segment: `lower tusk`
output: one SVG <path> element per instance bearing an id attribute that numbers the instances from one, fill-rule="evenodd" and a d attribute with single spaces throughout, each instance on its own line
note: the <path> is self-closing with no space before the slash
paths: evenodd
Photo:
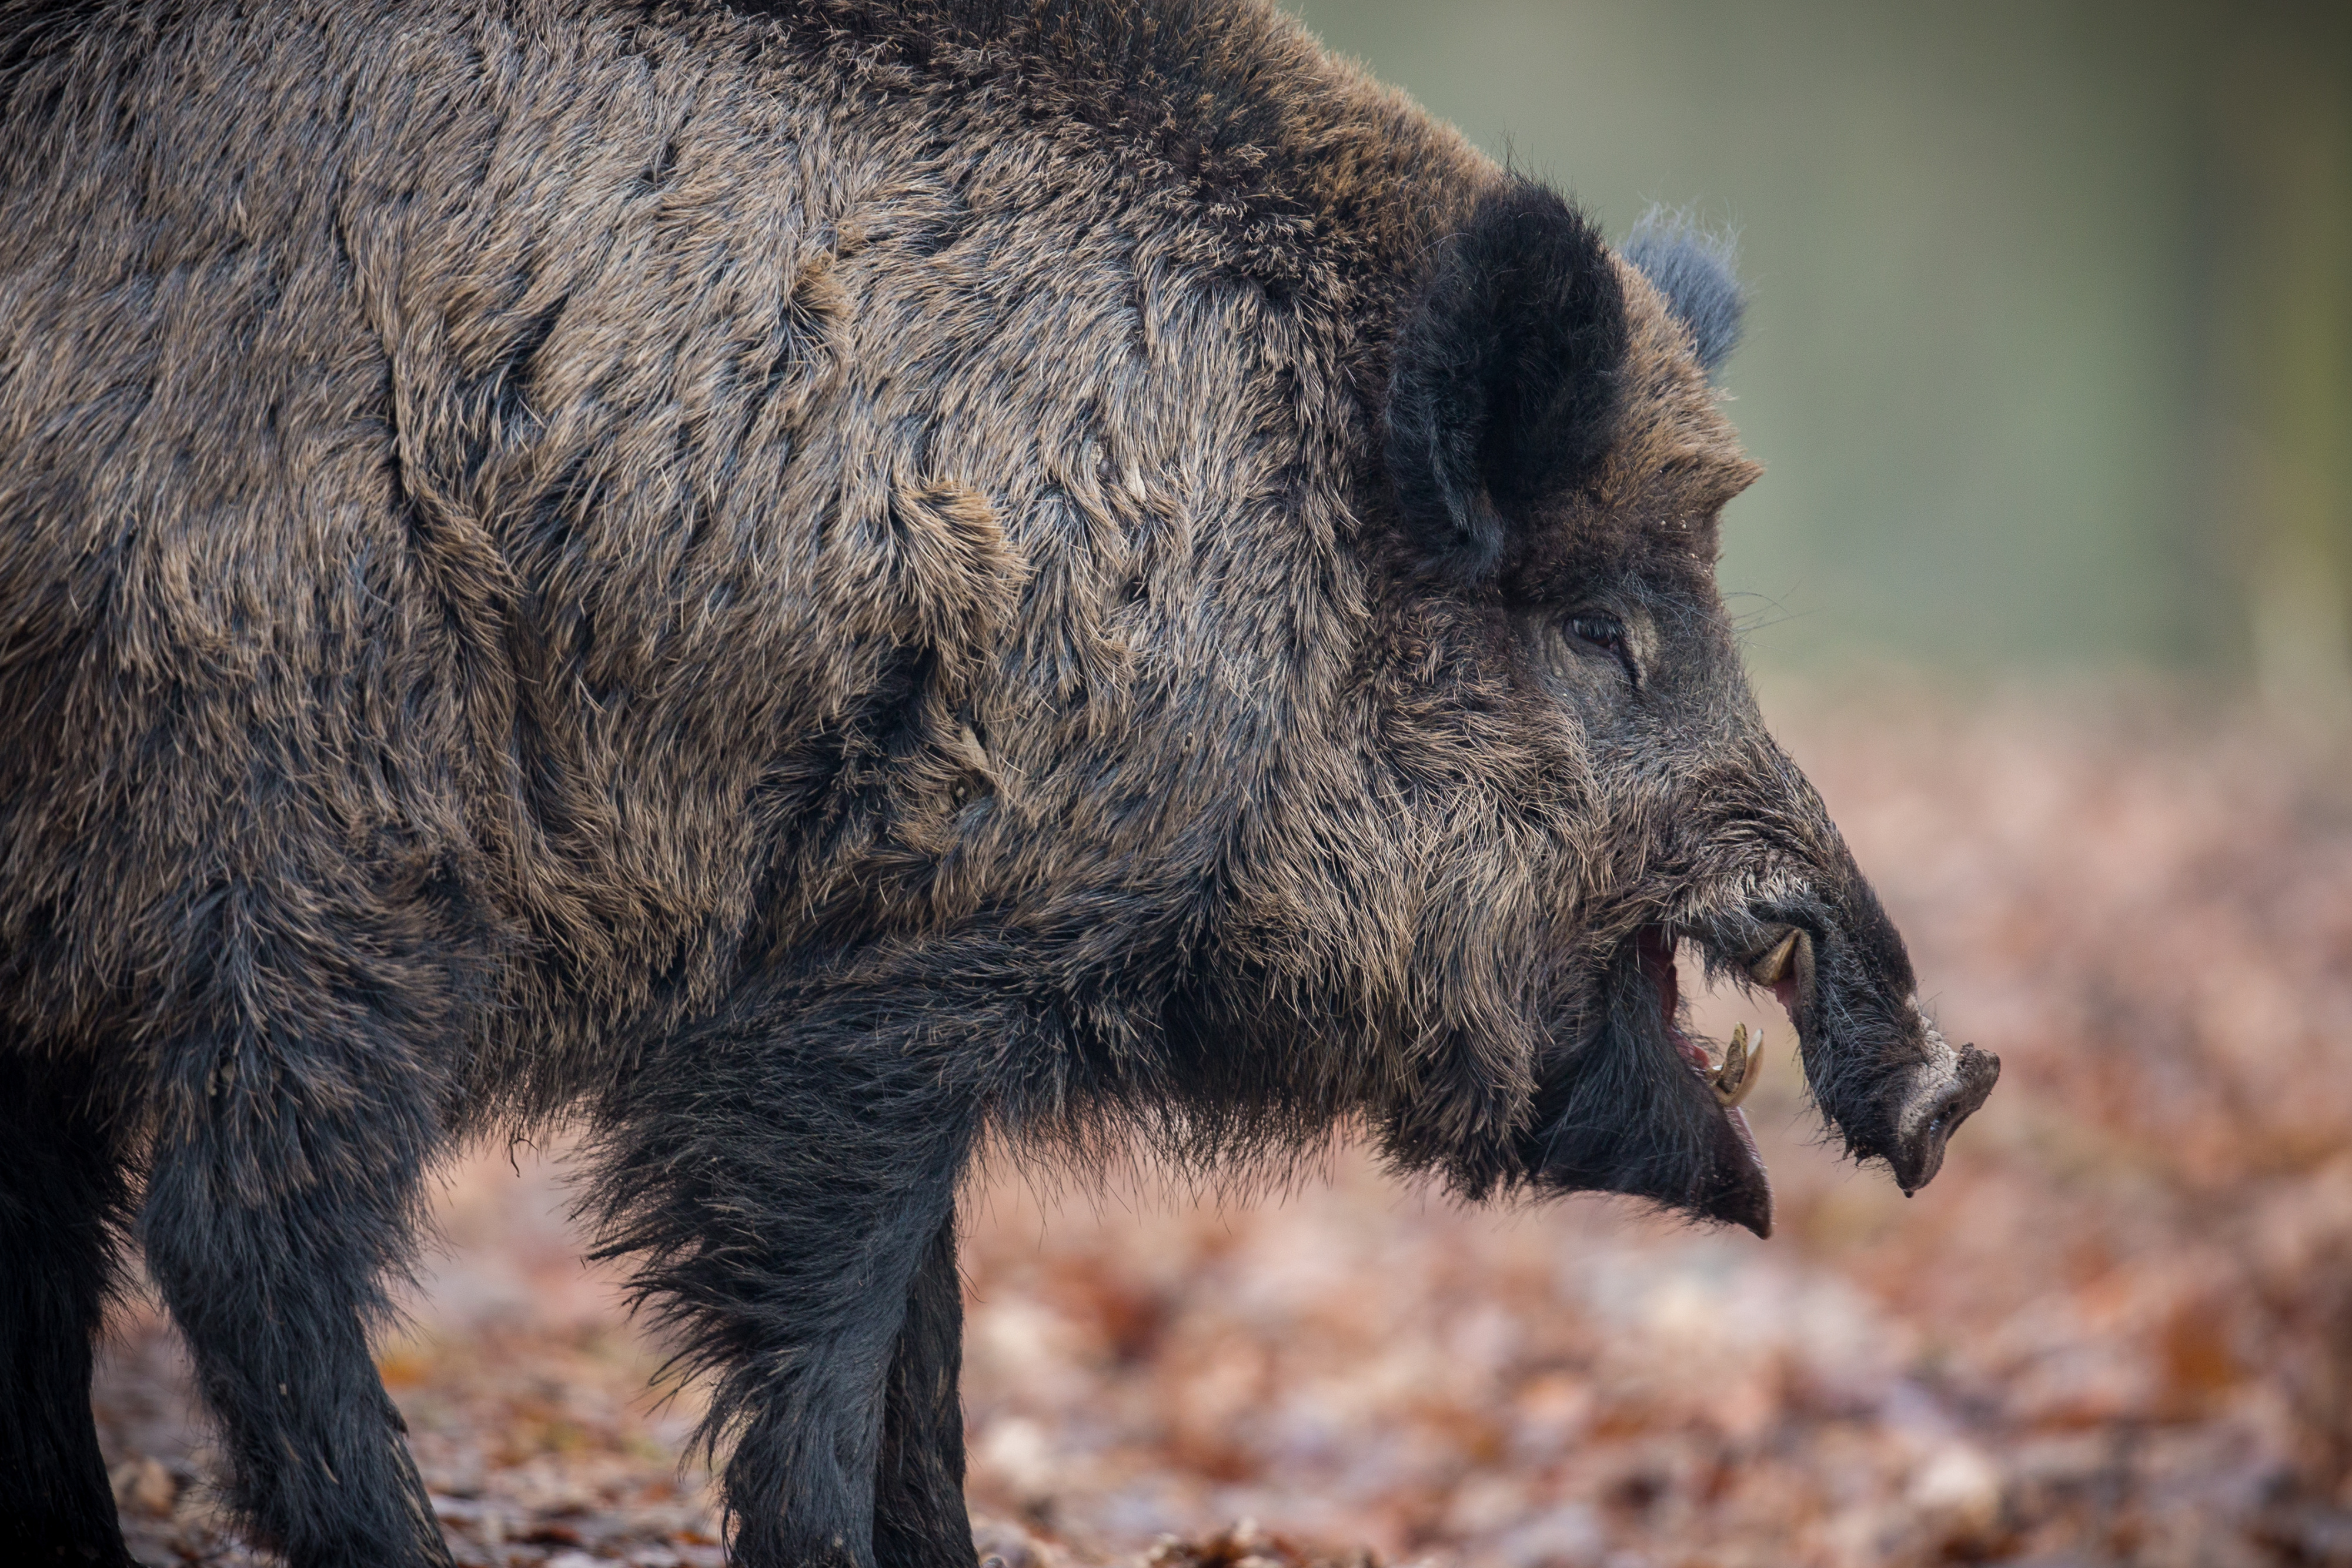
<path id="1" fill-rule="evenodd" d="M 1737 1024 L 1726 1047 L 1723 1062 L 1708 1075 L 1710 1085 L 1720 1104 L 1727 1110 L 1738 1106 L 1751 1092 L 1761 1072 L 1761 1032 L 1756 1038 L 1756 1048 L 1751 1051 L 1747 1024 Z"/>
<path id="2" fill-rule="evenodd" d="M 1748 974 L 1759 985 L 1774 986 L 1787 977 L 1801 931 L 1793 927 L 1771 951 L 1749 966 Z"/>

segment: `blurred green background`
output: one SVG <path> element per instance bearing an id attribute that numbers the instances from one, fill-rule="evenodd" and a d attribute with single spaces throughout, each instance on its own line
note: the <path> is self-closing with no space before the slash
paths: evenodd
<path id="1" fill-rule="evenodd" d="M 2301 712 L 2352 714 L 2352 4 L 2201 6 L 2093 2 L 1875 5 L 1862 0 L 1288 0 L 1318 33 L 1481 144 L 1572 192 L 1617 237 L 1654 204 L 1736 233 L 1751 303 L 1748 340 L 1726 376 L 1737 418 L 1767 477 L 1732 507 L 1723 576 L 1760 664 L 1793 670 L 1910 664 L 1964 680 L 2136 666 L 2247 683 Z"/>

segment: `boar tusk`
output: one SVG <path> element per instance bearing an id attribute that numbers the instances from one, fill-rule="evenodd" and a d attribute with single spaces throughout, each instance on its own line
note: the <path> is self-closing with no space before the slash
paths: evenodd
<path id="1" fill-rule="evenodd" d="M 1710 1083 L 1720 1104 L 1727 1110 L 1738 1106 L 1750 1093 L 1759 1077 L 1761 1064 L 1761 1033 L 1757 1036 L 1755 1049 L 1751 1051 L 1747 1024 L 1737 1024 L 1727 1045 L 1723 1063 L 1709 1075 Z"/>
<path id="2" fill-rule="evenodd" d="M 1749 966 L 1748 974 L 1759 984 L 1768 986 L 1778 984 L 1787 977 L 1801 931 L 1792 927 L 1771 951 Z"/>

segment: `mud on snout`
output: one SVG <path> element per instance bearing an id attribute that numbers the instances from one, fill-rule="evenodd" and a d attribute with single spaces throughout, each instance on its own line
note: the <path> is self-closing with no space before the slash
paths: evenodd
<path id="1" fill-rule="evenodd" d="M 1607 959 L 1603 1016 L 1541 1087 L 1528 1157 L 1537 1185 L 1559 1190 L 1604 1190 L 1636 1196 L 1769 1236 L 1772 1218 L 1771 1186 L 1741 1107 L 1760 1066 L 1742 1025 L 1727 1041 L 1704 1041 L 1688 1029 L 1676 953 L 1685 943 L 1702 955 L 1708 973 L 1771 994 L 1794 1025 L 1811 1098 L 1854 1159 L 1884 1161 L 1906 1196 L 1933 1179 L 1953 1130 L 1985 1102 L 2000 1071 L 1998 1058 L 1973 1046 L 1950 1046 L 1920 1008 L 1908 953 L 1858 872 L 1827 895 L 1802 892 L 1705 915 L 1643 923 Z"/>

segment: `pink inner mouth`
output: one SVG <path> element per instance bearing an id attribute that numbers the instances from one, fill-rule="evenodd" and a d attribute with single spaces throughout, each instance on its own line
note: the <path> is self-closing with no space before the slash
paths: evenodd
<path id="1" fill-rule="evenodd" d="M 1667 1039 L 1695 1071 L 1704 1078 L 1711 1074 L 1715 1064 L 1705 1048 L 1681 1027 L 1678 977 L 1674 941 L 1665 927 L 1654 925 L 1643 928 L 1637 936 L 1637 951 L 1643 971 L 1655 988 L 1662 1021 Z M 1763 1163 L 1743 1108 L 1733 1106 L 1724 1112 L 1749 1159 L 1760 1171 Z M 1796 984 L 1793 977 L 1771 986 L 1774 995 L 1793 1018 Z"/>
<path id="2" fill-rule="evenodd" d="M 1704 1075 L 1713 1066 L 1706 1050 L 1685 1031 L 1680 1021 L 1678 975 L 1673 941 L 1664 927 L 1653 925 L 1641 930 L 1637 938 L 1637 952 L 1645 976 L 1650 978 L 1657 995 L 1660 1015 L 1668 1040 L 1693 1068 Z"/>
<path id="3" fill-rule="evenodd" d="M 1706 1050 L 1681 1028 L 1679 988 L 1675 943 L 1665 927 L 1651 925 L 1637 934 L 1637 953 L 1644 974 L 1651 981 L 1657 995 L 1660 1015 L 1667 1037 L 1686 1061 L 1704 1074 L 1713 1066 Z M 1793 966 L 1768 988 L 1795 1027 L 1799 1004 L 1799 978 Z"/>

